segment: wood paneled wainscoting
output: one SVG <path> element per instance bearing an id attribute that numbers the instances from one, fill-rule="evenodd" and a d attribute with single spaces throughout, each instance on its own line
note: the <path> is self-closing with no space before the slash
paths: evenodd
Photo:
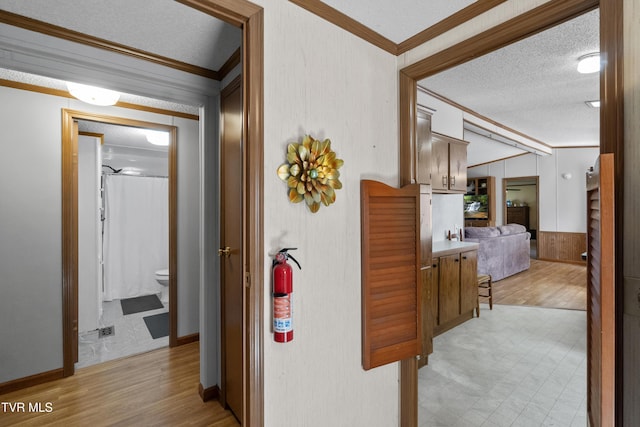
<path id="1" fill-rule="evenodd" d="M 586 233 L 566 232 L 559 232 L 539 231 L 538 236 L 538 258 L 542 260 L 557 261 L 584 264 L 586 261 L 582 259 L 581 255 L 587 250 L 586 241 Z"/>

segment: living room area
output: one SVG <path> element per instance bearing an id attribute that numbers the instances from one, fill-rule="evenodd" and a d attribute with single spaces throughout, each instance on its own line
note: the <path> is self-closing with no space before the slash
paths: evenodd
<path id="1" fill-rule="evenodd" d="M 525 97 L 538 96 L 548 89 L 534 86 L 540 81 L 529 73 L 511 78 L 508 57 L 517 57 L 519 71 L 527 69 L 526 55 L 534 45 L 547 46 L 543 33 L 503 49 L 499 54 L 490 54 L 424 79 L 418 86 L 418 142 L 420 138 L 420 108 L 428 113 L 430 132 L 449 142 L 449 168 L 462 169 L 462 176 L 451 172 L 446 179 L 437 167 L 433 165 L 432 226 L 433 248 L 440 248 L 442 242 L 457 242 L 477 245 L 477 275 L 491 275 L 492 299 L 480 298 L 478 314 L 449 328 L 451 322 L 436 326 L 432 352 L 426 365 L 419 370 L 419 418 L 421 426 L 586 425 L 586 332 L 587 280 L 584 254 L 587 249 L 587 209 L 586 174 L 599 157 L 597 109 L 576 110 L 573 117 L 550 117 L 556 106 L 545 104 L 546 116 L 538 110 L 522 113 L 517 107 Z M 434 249 L 433 275 L 442 289 L 445 255 Z M 597 11 L 579 18 L 567 25 L 575 30 L 579 27 L 588 33 L 597 17 Z M 591 115 L 591 122 L 571 135 L 559 131 L 560 123 L 579 122 Z M 466 156 L 462 163 L 452 147 L 466 145 Z M 560 40 L 564 27 L 550 30 L 549 38 Z M 517 130 L 499 125 L 506 122 L 525 124 Z M 447 181 L 447 189 L 440 189 L 440 180 Z M 431 157 L 439 156 L 434 144 Z M 465 268 L 460 253 L 460 272 Z M 598 94 L 596 81 L 591 88 Z"/>

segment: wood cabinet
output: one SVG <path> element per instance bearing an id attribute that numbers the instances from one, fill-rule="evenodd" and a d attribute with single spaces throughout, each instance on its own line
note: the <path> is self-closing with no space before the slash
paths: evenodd
<path id="1" fill-rule="evenodd" d="M 421 310 L 422 314 L 422 351 L 420 359 L 417 364 L 419 368 L 426 365 L 428 361 L 428 357 L 433 351 L 433 333 L 435 322 L 437 315 L 437 300 L 436 295 L 437 289 L 434 289 L 434 283 L 432 279 L 432 274 L 433 270 L 431 265 L 421 268 L 421 276 L 422 280 L 421 284 L 422 288 Z"/>
<path id="2" fill-rule="evenodd" d="M 416 164 L 415 168 L 416 172 L 416 182 L 420 184 L 431 184 L 432 179 L 431 166 L 431 154 L 432 150 L 431 137 L 431 115 L 418 107 L 417 116 L 416 139 L 416 145 L 415 156 Z"/>
<path id="3" fill-rule="evenodd" d="M 464 197 L 464 207 L 465 227 L 484 227 L 495 226 L 496 222 L 495 181 L 495 177 L 491 176 L 487 177 L 467 178 L 467 190 Z"/>
<path id="4" fill-rule="evenodd" d="M 517 207 L 507 207 L 507 223 L 510 224 L 514 223 L 515 224 L 520 224 L 526 227 L 527 230 L 529 230 L 529 206 L 519 206 Z"/>
<path id="5" fill-rule="evenodd" d="M 477 249 L 468 247 L 457 250 L 449 250 L 443 253 L 435 252 L 432 260 L 430 289 L 434 292 L 430 307 L 437 315 L 433 320 L 433 336 L 438 335 L 473 317 L 473 312 L 476 306 L 478 297 L 477 278 Z"/>
<path id="6" fill-rule="evenodd" d="M 467 175 L 467 142 L 433 132 L 431 134 L 431 182 L 434 193 L 465 193 L 467 185 L 466 179 Z"/>

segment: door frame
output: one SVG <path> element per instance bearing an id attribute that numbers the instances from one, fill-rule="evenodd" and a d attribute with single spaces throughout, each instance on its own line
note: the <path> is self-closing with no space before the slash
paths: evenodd
<path id="1" fill-rule="evenodd" d="M 241 67 L 243 116 L 243 201 L 243 260 L 245 284 L 243 315 L 244 322 L 243 353 L 243 422 L 245 426 L 260 426 L 264 425 L 263 374 L 264 277 L 263 216 L 264 120 L 264 52 L 263 25 L 264 19 L 263 8 L 247 0 L 176 0 L 180 3 L 215 17 L 242 29 Z"/>
<path id="2" fill-rule="evenodd" d="M 177 346 L 177 171 L 176 156 L 177 128 L 173 126 L 113 116 L 62 109 L 62 134 L 61 138 L 62 150 L 62 245 L 63 309 L 63 377 L 73 375 L 75 371 L 74 364 L 76 360 L 78 327 L 77 323 L 78 305 L 78 200 L 78 153 L 75 121 L 80 120 L 167 131 L 170 136 L 168 155 L 169 173 L 169 281 L 169 347 Z"/>
<path id="3" fill-rule="evenodd" d="M 536 221 L 535 225 L 536 235 L 535 243 L 536 251 L 536 259 L 538 258 L 539 229 L 539 220 L 540 216 L 539 201 L 539 176 L 525 176 L 523 177 L 510 177 L 502 179 L 503 199 L 502 207 L 503 209 L 503 224 L 507 224 L 507 213 L 506 196 L 507 186 L 509 181 L 526 180 L 535 181 L 536 191 Z M 530 229 L 532 228 L 530 222 Z"/>
<path id="4" fill-rule="evenodd" d="M 624 129 L 623 103 L 624 99 L 623 70 L 623 17 L 623 0 L 553 0 L 417 62 L 401 69 L 399 75 L 400 177 L 401 185 L 410 184 L 415 176 L 414 162 L 412 149 L 415 145 L 417 94 L 417 81 L 488 53 L 537 33 L 599 7 L 600 11 L 600 50 L 606 64 L 600 74 L 601 107 L 600 112 L 600 153 L 613 152 L 616 159 L 623 159 Z M 417 361 L 413 359 L 400 361 L 400 426 L 418 425 Z M 623 167 L 620 161 L 615 162 L 616 188 L 615 203 L 622 207 L 623 195 Z M 616 282 L 622 279 L 622 239 L 616 239 Z M 622 384 L 621 363 L 616 363 L 617 369 L 615 383 L 617 395 L 621 396 Z M 622 230 L 622 209 L 617 209 L 615 221 L 616 230 Z M 616 322 L 616 334 L 622 337 L 620 316 L 623 310 L 618 310 Z M 623 298 L 620 294 L 621 284 L 617 284 L 616 306 L 620 306 Z M 622 399 L 616 399 L 616 414 L 622 414 Z M 621 362 L 622 352 L 616 347 L 616 359 Z"/>

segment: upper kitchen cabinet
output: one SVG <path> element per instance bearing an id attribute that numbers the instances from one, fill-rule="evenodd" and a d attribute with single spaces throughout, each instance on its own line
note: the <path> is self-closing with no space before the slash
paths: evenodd
<path id="1" fill-rule="evenodd" d="M 431 134 L 431 178 L 432 188 L 434 193 L 466 193 L 467 169 L 467 142 L 440 134 L 433 132 Z"/>
<path id="2" fill-rule="evenodd" d="M 417 111 L 416 120 L 417 118 L 416 129 L 416 152 L 415 156 L 416 164 L 415 171 L 416 169 L 416 183 L 423 184 L 431 184 L 432 180 L 431 163 L 431 154 L 432 150 L 431 145 L 431 114 L 419 106 Z"/>

